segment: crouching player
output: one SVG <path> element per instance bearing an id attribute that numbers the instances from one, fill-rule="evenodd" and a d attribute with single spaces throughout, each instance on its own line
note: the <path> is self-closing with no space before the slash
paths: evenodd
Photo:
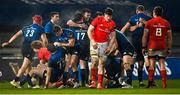
<path id="1" fill-rule="evenodd" d="M 45 86 L 44 88 L 48 88 L 49 86 L 50 81 L 52 83 L 56 82 L 60 79 L 63 74 L 65 66 L 65 52 L 64 48 L 60 47 L 55 47 L 54 45 L 50 44 L 46 47 L 49 49 L 47 50 L 51 52 L 51 56 L 48 62 L 48 66 L 47 73 L 46 77 Z"/>
<path id="2" fill-rule="evenodd" d="M 113 47 L 117 47 L 117 48 L 120 52 L 122 58 L 123 64 L 123 66 L 126 72 L 127 76 L 127 85 L 126 85 L 123 87 L 121 88 L 132 88 L 132 69 L 134 68 L 131 68 L 131 65 L 133 65 L 133 61 L 134 61 L 133 57 L 134 53 L 134 47 L 130 42 L 125 36 L 126 35 L 124 35 L 120 32 L 122 31 L 116 30 L 116 40 Z"/>

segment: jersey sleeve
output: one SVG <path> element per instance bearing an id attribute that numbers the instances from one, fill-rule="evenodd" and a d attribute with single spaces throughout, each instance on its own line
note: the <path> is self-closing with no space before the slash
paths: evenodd
<path id="1" fill-rule="evenodd" d="M 45 33 L 45 31 L 44 27 L 40 27 L 39 31 L 40 31 L 41 34 Z"/>
<path id="2" fill-rule="evenodd" d="M 133 20 L 135 18 L 131 17 L 128 21 L 132 27 L 134 25 Z"/>

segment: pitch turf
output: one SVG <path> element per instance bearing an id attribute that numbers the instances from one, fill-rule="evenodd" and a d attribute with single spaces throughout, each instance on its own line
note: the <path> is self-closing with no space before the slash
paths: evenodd
<path id="1" fill-rule="evenodd" d="M 157 80 L 156 83 L 159 86 L 156 88 L 150 89 L 142 88 L 138 88 L 138 82 L 136 81 L 133 82 L 134 85 L 132 86 L 135 88 L 131 89 L 123 89 L 119 88 L 107 89 L 97 90 L 99 89 L 80 88 L 74 89 L 70 88 L 62 89 L 54 89 L 56 88 L 50 89 L 30 89 L 26 88 L 18 89 L 13 87 L 8 83 L 10 82 L 0 82 L 0 94 L 180 94 L 180 80 L 168 80 L 168 88 L 164 89 L 161 88 L 161 81 L 159 80 Z M 144 82 L 147 83 L 147 81 Z"/>

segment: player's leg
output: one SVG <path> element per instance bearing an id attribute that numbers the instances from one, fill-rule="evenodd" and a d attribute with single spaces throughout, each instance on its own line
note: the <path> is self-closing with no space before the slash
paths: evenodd
<path id="1" fill-rule="evenodd" d="M 78 63 L 78 56 L 74 54 L 72 55 L 71 56 L 70 62 L 73 73 L 73 77 L 75 81 L 73 89 L 74 88 L 75 88 L 79 87 L 78 74 L 77 61 Z"/>
<path id="2" fill-rule="evenodd" d="M 155 68 L 155 60 L 156 62 L 155 57 L 149 57 L 149 61 L 150 63 L 148 71 L 148 84 L 147 88 L 152 88 L 153 87 L 153 83 L 154 79 L 153 80 Z"/>
<path id="3" fill-rule="evenodd" d="M 81 46 L 79 50 L 79 57 L 80 61 L 79 61 L 81 72 L 80 76 L 81 75 L 82 86 L 86 86 L 84 85 L 88 84 L 88 77 L 87 72 L 88 74 L 87 70 L 88 66 L 87 68 L 88 64 L 87 66 L 88 62 L 89 56 L 89 48 L 88 50 L 89 46 L 85 45 L 87 46 Z"/>
<path id="4" fill-rule="evenodd" d="M 10 82 L 13 86 L 15 86 L 19 88 L 21 88 L 20 85 L 19 80 L 20 82 L 20 75 L 21 77 L 23 73 L 24 75 L 24 73 L 28 67 L 29 65 L 30 67 L 31 61 L 32 60 L 27 59 L 29 58 L 24 57 L 23 63 L 16 76 L 14 80 Z"/>
<path id="5" fill-rule="evenodd" d="M 97 70 L 98 58 L 98 49 L 94 49 L 92 45 L 90 43 L 90 50 L 91 62 L 92 64 L 90 70 L 90 76 L 91 82 L 89 87 L 92 88 L 96 88 L 96 80 L 97 74 L 98 68 Z"/>
<path id="6" fill-rule="evenodd" d="M 108 43 L 106 42 L 103 43 L 99 43 L 98 48 L 99 46 L 99 56 L 98 69 L 98 84 L 97 88 L 99 89 L 103 88 L 102 84 L 103 82 L 104 68 L 105 70 L 104 65 L 107 59 L 107 55 L 105 53 L 106 48 L 108 47 Z"/>
<path id="7" fill-rule="evenodd" d="M 159 58 L 160 69 L 160 73 L 162 78 L 162 88 L 166 88 L 167 86 L 167 75 L 165 67 L 165 58 Z"/>
<path id="8" fill-rule="evenodd" d="M 160 68 L 160 72 L 162 79 L 162 88 L 166 88 L 167 86 L 167 75 L 165 65 L 165 60 L 166 54 L 167 56 L 166 50 L 162 50 L 160 51 L 159 52 L 159 60 Z"/>
<path id="9" fill-rule="evenodd" d="M 140 48 L 139 47 L 137 54 L 138 68 L 138 77 L 139 83 L 139 87 L 144 87 L 145 85 L 143 82 L 143 73 L 144 61 L 144 57 L 142 53 L 142 49 Z"/>
<path id="10" fill-rule="evenodd" d="M 124 68 L 126 72 L 128 79 L 127 80 L 127 84 L 130 86 L 127 88 L 132 88 L 132 71 L 131 66 L 133 63 L 133 57 L 129 55 L 123 55 L 123 62 Z"/>

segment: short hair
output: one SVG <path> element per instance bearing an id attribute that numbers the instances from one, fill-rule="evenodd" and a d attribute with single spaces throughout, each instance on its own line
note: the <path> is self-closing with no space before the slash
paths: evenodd
<path id="1" fill-rule="evenodd" d="M 136 10 L 140 11 L 144 11 L 145 9 L 146 8 L 142 5 L 138 5 L 136 8 Z"/>
<path id="2" fill-rule="evenodd" d="M 31 45 L 32 49 L 39 49 L 43 47 L 43 45 L 42 41 L 38 40 L 36 40 L 32 42 Z"/>
<path id="3" fill-rule="evenodd" d="M 160 6 L 156 6 L 155 8 L 154 6 L 153 12 L 154 12 L 156 16 L 162 16 L 163 14 L 163 8 Z"/>
<path id="4" fill-rule="evenodd" d="M 57 49 L 57 47 L 52 44 L 48 44 L 47 47 L 48 51 L 51 51 L 49 52 L 54 53 Z"/>
<path id="5" fill-rule="evenodd" d="M 96 12 L 96 16 L 102 16 L 104 14 L 102 12 L 98 11 Z"/>
<path id="6" fill-rule="evenodd" d="M 87 13 L 91 13 L 91 10 L 87 8 L 83 8 L 81 12 L 81 14 L 85 14 L 87 11 Z"/>
<path id="7" fill-rule="evenodd" d="M 57 25 L 55 25 L 53 29 L 53 30 L 55 33 L 60 31 L 62 29 L 61 26 Z"/>
<path id="8" fill-rule="evenodd" d="M 104 12 L 104 14 L 111 15 L 112 15 L 113 11 L 113 9 L 109 7 L 107 7 Z"/>
<path id="9" fill-rule="evenodd" d="M 57 14 L 61 14 L 58 12 L 51 12 L 50 15 L 50 17 L 52 17 Z"/>

